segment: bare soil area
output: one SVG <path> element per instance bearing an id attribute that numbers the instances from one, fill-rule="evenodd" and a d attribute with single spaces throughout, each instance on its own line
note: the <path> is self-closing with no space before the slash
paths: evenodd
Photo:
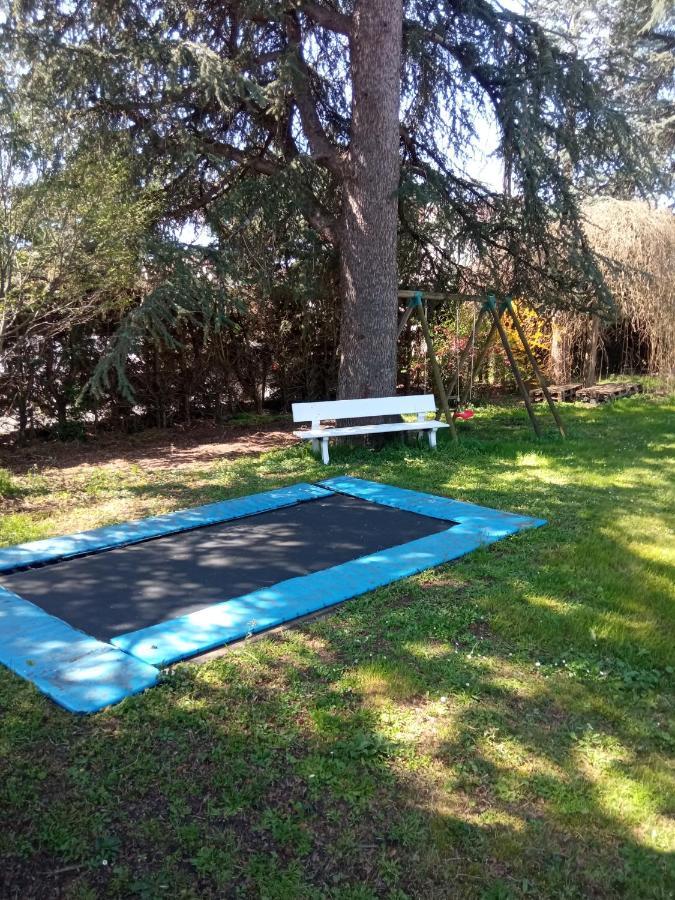
<path id="1" fill-rule="evenodd" d="M 287 418 L 277 418 L 263 424 L 257 422 L 252 425 L 217 425 L 203 424 L 182 428 L 164 429 L 150 429 L 134 435 L 107 434 L 82 442 L 36 441 L 21 449 L 0 444 L 0 466 L 17 475 L 36 469 L 42 471 L 53 469 L 65 471 L 95 467 L 108 467 L 112 469 L 136 464 L 155 469 L 170 469 L 208 464 L 220 460 L 258 454 L 293 444 L 292 423 Z"/>

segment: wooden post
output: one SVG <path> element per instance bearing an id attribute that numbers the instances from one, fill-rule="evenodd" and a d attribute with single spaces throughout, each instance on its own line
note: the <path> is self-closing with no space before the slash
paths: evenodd
<path id="1" fill-rule="evenodd" d="M 414 298 L 413 303 L 419 319 L 424 337 L 435 383 L 440 405 L 451 433 L 453 440 L 457 441 L 457 432 L 452 413 L 449 407 L 447 396 L 443 382 L 442 375 L 435 353 L 427 320 L 422 303 L 422 295 L 419 291 Z"/>
<path id="2" fill-rule="evenodd" d="M 413 310 L 413 304 L 409 302 L 399 320 L 397 334 L 397 339 L 401 339 L 400 338 L 410 317 Z"/>
<path id="3" fill-rule="evenodd" d="M 486 304 L 492 316 L 495 325 L 498 331 L 517 384 L 520 390 L 531 422 L 536 435 L 541 437 L 541 428 L 533 409 L 527 389 L 524 383 L 505 330 L 500 317 L 496 308 L 496 304 L 494 295 L 488 295 L 488 299 Z"/>
<path id="4" fill-rule="evenodd" d="M 600 319 L 597 314 L 593 314 L 590 319 L 589 323 L 583 362 L 583 380 L 586 387 L 596 384 L 597 380 L 596 372 L 598 349 L 600 334 Z"/>
<path id="5" fill-rule="evenodd" d="M 519 337 L 532 368 L 553 416 L 562 437 L 565 437 L 565 429 L 555 404 L 549 391 L 544 377 L 537 362 L 528 339 L 517 314 L 513 307 L 511 299 L 507 297 L 506 304 Z"/>
<path id="6" fill-rule="evenodd" d="M 567 384 L 572 382 L 571 361 L 571 354 L 569 326 L 565 312 L 556 312 L 551 319 L 551 377 L 554 384 Z"/>

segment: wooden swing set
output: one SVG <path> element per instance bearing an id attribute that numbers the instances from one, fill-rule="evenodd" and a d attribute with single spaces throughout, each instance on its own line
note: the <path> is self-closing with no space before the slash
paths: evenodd
<path id="1" fill-rule="evenodd" d="M 457 439 L 456 419 L 464 420 L 474 417 L 474 410 L 463 407 L 463 399 L 471 400 L 474 377 L 480 370 L 495 339 L 499 337 L 523 400 L 534 431 L 538 438 L 542 435 L 541 425 L 535 414 L 530 394 L 526 386 L 502 320 L 505 312 L 509 314 L 531 367 L 561 436 L 565 438 L 565 429 L 548 387 L 546 380 L 537 362 L 522 324 L 509 295 L 498 299 L 496 294 L 492 293 L 482 296 L 436 293 L 407 290 L 398 291 L 399 298 L 408 301 L 399 321 L 398 330 L 399 339 L 412 313 L 416 314 L 422 330 L 439 404 L 453 439 Z M 457 304 L 456 323 L 457 340 L 459 337 L 459 303 L 470 302 L 474 304 L 474 313 L 471 333 L 462 351 L 458 350 L 455 371 L 447 391 L 445 386 L 441 369 L 436 356 L 424 306 L 424 300 L 435 302 L 450 300 Z M 486 319 L 491 320 L 491 327 L 481 347 L 477 349 L 477 341 L 480 327 Z M 468 389 L 465 399 L 460 389 L 460 381 L 466 362 L 470 362 L 468 377 Z"/>

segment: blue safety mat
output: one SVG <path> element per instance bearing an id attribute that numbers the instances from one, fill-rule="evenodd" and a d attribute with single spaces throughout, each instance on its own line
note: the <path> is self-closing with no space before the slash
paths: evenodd
<path id="1" fill-rule="evenodd" d="M 449 522 L 447 530 L 238 597 L 161 623 L 116 637 L 109 643 L 98 641 L 5 589 L 0 588 L 0 662 L 33 683 L 62 706 L 74 712 L 93 712 L 156 683 L 161 666 L 192 656 L 317 611 L 456 558 L 519 531 L 545 524 L 544 520 L 520 516 L 446 498 L 348 477 L 337 477 L 315 485 L 303 484 L 127 524 L 45 541 L 39 541 L 0 551 L 0 571 L 102 550 L 241 517 L 338 493 Z"/>
<path id="2" fill-rule="evenodd" d="M 24 599 L 0 587 L 0 662 L 19 675 L 30 681 L 60 705 L 75 713 L 91 713 L 118 702 L 155 684 L 160 674 L 158 669 L 139 660 L 106 643 L 102 642 L 79 631 Z"/>
<path id="3" fill-rule="evenodd" d="M 309 614 L 461 556 L 487 542 L 476 539 L 475 535 L 462 533 L 462 525 L 452 529 L 305 576 L 284 581 L 271 588 L 261 590 L 134 632 L 114 638 L 112 644 L 140 659 L 159 666 L 206 651 Z"/>

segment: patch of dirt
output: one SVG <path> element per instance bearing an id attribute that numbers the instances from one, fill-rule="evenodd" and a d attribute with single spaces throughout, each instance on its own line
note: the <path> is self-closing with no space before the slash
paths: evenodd
<path id="1" fill-rule="evenodd" d="M 492 630 L 484 620 L 479 620 L 471 623 L 468 627 L 468 629 L 472 635 L 478 639 L 483 640 L 493 638 L 494 634 Z"/>
<path id="2" fill-rule="evenodd" d="M 465 579 L 458 578 L 451 576 L 447 576 L 442 578 L 436 578 L 424 580 L 421 582 L 421 586 L 425 588 L 440 588 L 444 587 L 457 588 L 465 588 L 467 583 Z"/>
<path id="3" fill-rule="evenodd" d="M 389 601 L 388 608 L 390 610 L 398 608 L 404 608 L 409 607 L 415 604 L 416 600 L 414 597 L 409 594 L 402 594 L 395 597 Z"/>
<path id="4" fill-rule="evenodd" d="M 202 424 L 188 428 L 150 429 L 135 435 L 106 434 L 85 442 L 36 441 L 23 448 L 0 446 L 0 465 L 18 476 L 36 468 L 41 471 L 50 469 L 64 471 L 101 467 L 115 469 L 137 464 L 152 469 L 170 469 L 208 464 L 220 460 L 232 460 L 242 456 L 253 455 L 288 446 L 296 442 L 292 434 L 293 423 L 283 417 L 266 423 L 249 426 L 225 425 L 219 426 Z"/>

